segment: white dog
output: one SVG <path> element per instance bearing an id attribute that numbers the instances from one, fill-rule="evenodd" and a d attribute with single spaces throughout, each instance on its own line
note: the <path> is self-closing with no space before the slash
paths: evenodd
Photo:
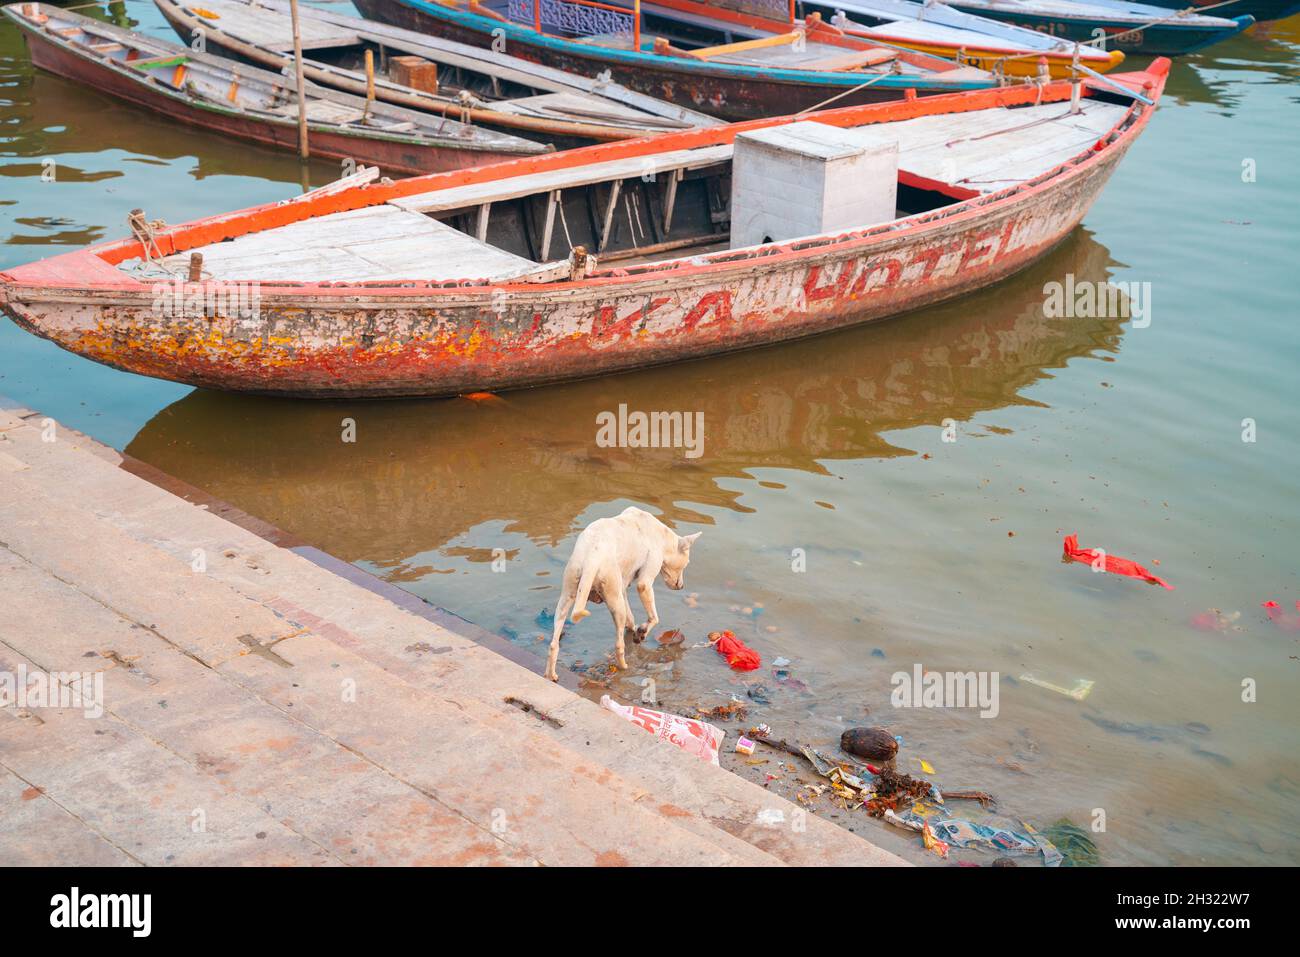
<path id="1" fill-rule="evenodd" d="M 556 607 L 554 629 L 545 676 L 552 681 L 558 680 L 556 668 L 562 630 L 569 610 L 573 608 L 571 620 L 576 623 L 589 615 L 586 605 L 588 599 L 608 606 L 616 631 L 616 649 L 619 668 L 626 669 L 624 632 L 633 627 L 633 616 L 626 595 L 627 587 L 635 581 L 638 594 L 648 616 L 647 622 L 635 629 L 634 641 L 641 642 L 659 621 L 654 601 L 653 586 L 656 576 L 662 575 L 667 586 L 677 591 L 684 587 L 683 572 L 689 561 L 691 546 L 701 533 L 679 536 L 648 512 L 636 507 L 629 507 L 616 517 L 599 519 L 591 523 L 579 536 L 564 572 L 561 595 Z"/>

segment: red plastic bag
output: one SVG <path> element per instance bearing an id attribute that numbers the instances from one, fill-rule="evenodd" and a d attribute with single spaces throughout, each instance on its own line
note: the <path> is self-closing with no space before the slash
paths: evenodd
<path id="1" fill-rule="evenodd" d="M 1271 599 L 1262 603 L 1268 617 L 1278 628 L 1288 631 L 1300 631 L 1300 600 L 1296 600 L 1297 615 L 1292 615 L 1284 612 L 1278 602 Z"/>
<path id="2" fill-rule="evenodd" d="M 710 633 L 709 640 L 715 649 L 727 659 L 729 665 L 736 670 L 747 671 L 753 671 L 761 667 L 761 658 L 759 653 L 748 647 L 730 631 Z"/>
<path id="3" fill-rule="evenodd" d="M 1071 534 L 1064 539 L 1064 558 L 1074 561 L 1089 564 L 1093 567 L 1109 573 L 1138 578 L 1152 584 L 1156 584 L 1170 590 L 1174 587 L 1132 560 L 1108 554 L 1101 550 L 1078 547 L 1077 535 Z"/>

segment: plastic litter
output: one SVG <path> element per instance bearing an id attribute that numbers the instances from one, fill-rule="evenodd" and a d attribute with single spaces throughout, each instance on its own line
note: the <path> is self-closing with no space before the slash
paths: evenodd
<path id="1" fill-rule="evenodd" d="M 1074 824 L 1065 817 L 1043 829 L 1043 836 L 1053 844 L 1062 854 L 1062 866 L 1097 866 L 1100 862 L 1100 857 L 1097 847 L 1086 829 Z"/>
<path id="2" fill-rule="evenodd" d="M 1192 617 L 1189 622 L 1192 627 L 1201 631 L 1225 633 L 1230 630 L 1241 631 L 1240 627 L 1235 624 L 1241 616 L 1240 612 L 1225 613 L 1217 608 L 1211 608 Z"/>
<path id="3" fill-rule="evenodd" d="M 1270 621 L 1279 628 L 1286 631 L 1295 631 L 1300 630 L 1300 600 L 1295 601 L 1298 614 L 1293 615 L 1283 611 L 1279 603 L 1273 600 L 1269 600 L 1262 603 L 1262 607 L 1266 608 L 1266 613 Z"/>
<path id="4" fill-rule="evenodd" d="M 714 765 L 719 765 L 718 754 L 725 736 L 723 730 L 702 721 L 635 706 L 627 706 L 617 703 L 608 695 L 603 695 L 600 701 L 601 706 L 656 736 Z"/>
<path id="5" fill-rule="evenodd" d="M 1077 701 L 1082 701 L 1086 699 L 1095 685 L 1095 681 L 1088 679 L 1076 679 L 1074 688 L 1065 688 L 1061 686 L 1035 677 L 1031 674 L 1025 674 L 1020 676 L 1019 680 L 1047 689 L 1071 698 Z"/>
<path id="6" fill-rule="evenodd" d="M 753 755 L 756 746 L 754 741 L 742 736 L 738 740 L 735 746 L 736 753 L 747 755 Z"/>
<path id="7" fill-rule="evenodd" d="M 1148 571 L 1141 565 L 1131 560 L 1089 548 L 1079 548 L 1077 536 L 1072 534 L 1064 538 L 1064 559 L 1088 564 L 1105 572 L 1141 579 L 1149 583 L 1158 585 L 1172 591 L 1174 586 Z"/>
<path id="8" fill-rule="evenodd" d="M 1022 855 L 1042 853 L 1044 865 L 1050 867 L 1059 866 L 1063 859 L 1061 852 L 1046 838 L 1041 836 L 1026 822 L 1020 822 L 1025 833 L 975 823 L 964 819 L 953 818 L 932 823 L 931 827 L 936 837 L 953 846 L 964 848 L 979 847 L 1007 854 Z"/>
<path id="9" fill-rule="evenodd" d="M 729 630 L 709 633 L 709 642 L 719 654 L 722 654 L 733 669 L 744 671 L 750 671 L 757 670 L 762 664 L 759 653 L 748 647 Z"/>
<path id="10" fill-rule="evenodd" d="M 922 829 L 923 843 L 925 848 L 935 853 L 942 858 L 947 859 L 949 851 L 949 845 L 945 842 L 937 838 L 929 824 L 925 823 Z"/>

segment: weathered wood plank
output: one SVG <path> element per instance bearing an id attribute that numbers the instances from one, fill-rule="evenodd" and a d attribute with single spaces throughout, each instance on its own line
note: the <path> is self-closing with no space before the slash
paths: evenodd
<path id="1" fill-rule="evenodd" d="M 393 200 L 391 204 L 407 210 L 423 212 L 443 211 L 551 191 L 643 175 L 656 175 L 674 169 L 696 169 L 728 161 L 732 154 L 731 144 L 725 144 L 706 148 L 668 152 L 657 155 L 616 160 L 564 169 L 560 169 L 449 189 Z"/>

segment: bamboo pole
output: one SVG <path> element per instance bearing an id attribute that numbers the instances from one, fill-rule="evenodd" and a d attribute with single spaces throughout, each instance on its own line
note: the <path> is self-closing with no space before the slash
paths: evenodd
<path id="1" fill-rule="evenodd" d="M 309 152 L 305 89 L 298 0 L 290 0 L 291 10 L 292 32 L 298 111 L 299 145 L 300 157 L 305 160 L 309 158 Z"/>
<path id="2" fill-rule="evenodd" d="M 364 113 L 363 122 L 368 122 L 375 98 L 375 82 L 374 59 L 372 50 L 368 47 L 365 51 L 366 97 L 366 104 Z"/>

